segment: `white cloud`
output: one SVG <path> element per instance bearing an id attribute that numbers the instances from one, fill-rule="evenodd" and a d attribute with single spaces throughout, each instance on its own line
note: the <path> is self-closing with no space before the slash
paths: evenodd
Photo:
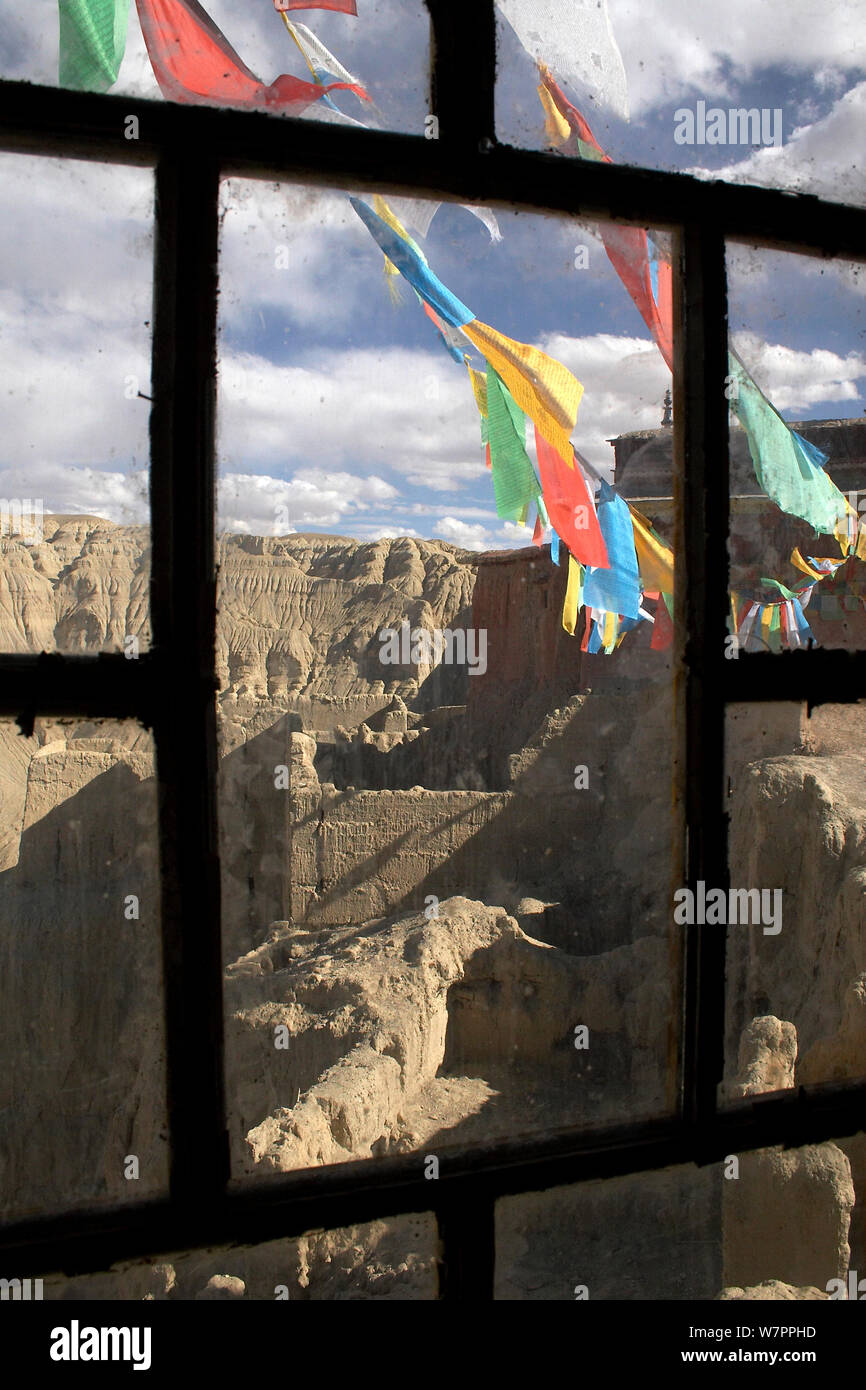
<path id="1" fill-rule="evenodd" d="M 866 201 L 866 175 L 861 154 L 866 123 L 866 82 L 860 82 L 837 101 L 827 115 L 814 123 L 797 128 L 786 137 L 783 145 L 762 147 L 740 161 L 716 170 L 695 167 L 686 171 L 699 177 L 736 182 L 755 182 L 796 192 L 806 192 L 832 201 L 860 204 Z M 796 235 L 796 210 L 792 209 L 792 234 Z"/>
<path id="2" fill-rule="evenodd" d="M 866 379 L 866 356 L 853 352 L 844 357 L 822 348 L 807 352 L 765 342 L 753 334 L 743 333 L 735 336 L 734 345 L 751 375 L 778 410 L 796 412 L 801 415 L 819 404 L 858 399 L 862 392 L 855 383 Z"/>
<path id="3" fill-rule="evenodd" d="M 715 0 L 666 0 L 652 5 L 645 0 L 608 0 L 609 15 L 626 66 L 633 119 L 647 109 L 692 95 L 720 97 L 734 90 L 733 85 L 769 67 L 778 66 L 798 75 L 791 85 L 792 95 L 802 89 L 802 75 L 820 71 L 823 87 L 858 67 L 857 36 L 861 38 L 860 52 L 862 56 L 863 14 L 861 0 L 835 0 L 829 5 L 818 5 L 812 0 L 729 0 L 722 6 Z"/>
<path id="4" fill-rule="evenodd" d="M 310 469 L 300 470 L 289 480 L 261 474 L 245 474 L 230 472 L 220 477 L 218 491 L 218 529 L 253 534 L 284 534 L 312 528 L 339 526 L 359 513 L 388 503 L 398 495 L 395 488 L 380 478 Z"/>
<path id="5" fill-rule="evenodd" d="M 442 353 L 390 347 L 312 353 L 308 366 L 284 366 L 250 354 L 225 355 L 221 367 L 220 451 L 226 468 L 233 470 L 253 463 L 263 469 L 292 468 L 318 462 L 330 468 L 371 468 L 399 475 L 399 480 L 439 490 L 458 488 L 484 474 L 478 418 L 467 377 Z"/>

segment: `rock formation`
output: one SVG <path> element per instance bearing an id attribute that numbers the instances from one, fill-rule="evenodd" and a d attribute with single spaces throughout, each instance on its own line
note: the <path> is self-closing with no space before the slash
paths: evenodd
<path id="1" fill-rule="evenodd" d="M 219 542 L 219 773 L 228 1122 L 236 1178 L 397 1153 L 446 1156 L 451 1146 L 665 1114 L 674 1102 L 678 958 L 671 922 L 673 699 L 670 662 L 637 640 L 612 658 L 584 657 L 559 625 L 564 575 L 535 550 L 476 556 L 439 541 L 224 536 Z M 0 724 L 0 963 L 4 987 L 24 1011 L 0 1010 L 4 1088 L 0 1108 L 5 1217 L 159 1193 L 166 1183 L 155 781 L 149 735 L 129 723 L 38 720 L 31 738 Z M 852 720 L 787 706 L 731 710 L 732 883 L 782 887 L 785 919 L 780 939 L 748 926 L 729 930 L 725 1103 L 747 1103 L 766 1092 L 860 1075 L 866 1070 L 864 757 L 852 748 Z M 864 1138 L 840 1136 L 837 1143 L 743 1155 L 735 1181 L 719 1165 L 594 1183 L 499 1203 L 498 1297 L 569 1298 L 584 1284 L 591 1298 L 809 1297 L 866 1255 L 863 1245 Z M 437 1248 L 429 1222 L 407 1218 L 340 1232 L 314 1233 L 249 1251 L 169 1252 L 158 1262 L 50 1286 L 55 1297 L 250 1298 L 435 1297 Z M 147 532 L 91 518 L 47 518 L 41 545 L 0 540 L 0 645 L 7 650 L 101 651 L 147 640 Z M 486 632 L 486 667 L 381 660 L 382 630 Z"/>

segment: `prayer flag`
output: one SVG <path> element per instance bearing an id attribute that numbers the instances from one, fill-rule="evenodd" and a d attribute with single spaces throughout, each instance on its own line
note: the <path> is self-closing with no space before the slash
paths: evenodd
<path id="1" fill-rule="evenodd" d="M 672 594 L 674 589 L 674 556 L 672 550 L 663 544 L 653 531 L 648 520 L 634 506 L 629 506 L 634 532 L 634 539 L 640 575 L 644 590 L 657 590 Z"/>
<path id="2" fill-rule="evenodd" d="M 579 611 L 583 601 L 584 568 L 576 561 L 573 555 L 569 554 L 567 586 L 562 615 L 562 626 L 570 635 L 574 635 Z"/>
<path id="3" fill-rule="evenodd" d="M 335 77 L 349 89 L 353 91 L 363 100 L 369 102 L 370 98 L 365 88 L 334 56 L 307 26 L 299 22 L 294 22 L 289 27 L 310 68 L 315 72 L 321 82 L 324 74 Z"/>
<path id="4" fill-rule="evenodd" d="M 573 465 L 569 468 L 558 452 L 541 434 L 536 427 L 535 435 L 538 464 L 544 500 L 552 524 L 574 557 L 583 564 L 604 567 L 608 565 L 608 556 L 592 497 L 581 470 Z"/>
<path id="5" fill-rule="evenodd" d="M 163 94 L 169 100 L 186 103 L 214 102 L 229 105 L 263 107 L 299 113 L 330 90 L 346 84 L 319 85 L 283 74 L 266 87 L 246 65 L 197 0 L 136 0 L 142 31 L 156 79 Z"/>
<path id="6" fill-rule="evenodd" d="M 606 0 L 592 0 L 591 4 L 564 3 L 560 0 L 497 0 L 498 7 L 525 49 L 536 61 L 543 59 L 566 80 L 584 84 L 595 99 L 624 119 L 628 119 L 628 99 L 625 67 L 610 24 Z"/>
<path id="7" fill-rule="evenodd" d="M 574 455 L 569 436 L 575 427 L 578 407 L 584 387 L 563 365 L 534 347 L 509 338 L 476 319 L 461 325 L 466 335 L 484 356 L 505 384 L 518 405 L 533 421 L 543 436 L 568 464 Z"/>
<path id="8" fill-rule="evenodd" d="M 309 9 L 317 9 L 342 13 L 354 16 L 358 15 L 355 0 L 283 0 L 281 8 L 287 11 L 293 11 Z"/>
<path id="9" fill-rule="evenodd" d="M 646 232 L 639 228 L 618 226 L 608 223 L 600 225 L 599 229 L 608 257 L 633 300 L 669 368 L 673 371 L 673 331 L 672 276 L 670 263 L 651 253 Z M 552 143 L 570 153 L 603 162 L 610 162 L 582 114 L 565 96 L 544 64 L 539 64 L 541 85 L 538 90 L 546 115 L 546 128 Z"/>
<path id="10" fill-rule="evenodd" d="M 487 376 L 488 426 L 493 479 L 497 513 L 500 518 L 519 522 L 524 519 L 529 503 L 540 495 L 541 488 L 525 448 L 525 417 L 494 370 L 489 367 Z"/>
<path id="11" fill-rule="evenodd" d="M 801 447 L 802 443 L 759 389 L 735 353 L 729 350 L 729 371 L 738 386 L 732 404 L 746 432 L 758 484 L 782 511 L 805 520 L 819 533 L 831 535 L 846 512 L 846 499 L 809 452 Z"/>
<path id="12" fill-rule="evenodd" d="M 452 294 L 432 272 L 419 251 L 362 201 L 355 197 L 350 197 L 350 203 L 383 251 L 417 292 L 445 322 L 455 327 L 463 327 L 474 320 L 474 314 Z"/>
<path id="13" fill-rule="evenodd" d="M 126 46 L 129 0 L 59 0 L 59 83 L 62 87 L 100 93 L 107 91 L 116 81 Z"/>
<path id="14" fill-rule="evenodd" d="M 586 603 L 591 607 L 633 618 L 639 617 L 640 601 L 640 582 L 631 515 L 627 505 L 603 479 L 597 515 L 609 558 L 609 568 L 592 568 L 587 571 L 585 591 Z"/>

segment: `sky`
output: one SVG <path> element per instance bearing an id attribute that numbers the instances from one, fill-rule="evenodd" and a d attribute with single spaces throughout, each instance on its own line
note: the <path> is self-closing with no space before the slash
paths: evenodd
<path id="1" fill-rule="evenodd" d="M 466 370 L 448 356 L 408 285 L 394 305 L 382 271 L 382 256 L 343 193 L 231 180 L 223 185 L 218 439 L 220 529 L 257 534 L 318 530 L 369 539 L 384 535 L 435 536 L 475 550 L 526 545 L 530 532 L 496 516 L 491 478 L 484 466 L 478 418 Z M 146 521 L 153 189 L 149 171 L 0 154 L 0 359 L 4 405 L 0 449 L 0 496 L 43 496 L 46 512 L 88 512 L 126 523 Z M 613 159 L 769 184 L 863 205 L 865 201 L 866 13 L 859 4 L 792 0 L 732 0 L 608 0 L 609 19 L 628 89 L 628 119 L 574 72 L 559 77 Z M 599 472 L 609 473 L 616 434 L 659 424 L 670 375 L 592 227 L 572 219 L 497 211 L 501 241 L 465 208 L 443 204 L 421 244 L 433 269 L 482 321 L 563 361 L 585 385 L 573 441 Z M 740 354 L 764 390 L 788 419 L 860 417 L 866 408 L 865 282 L 858 266 L 730 247 L 731 326 Z M 297 15 L 372 92 L 383 127 L 421 133 L 429 110 L 427 21 L 421 0 L 358 0 L 358 18 L 311 10 Z M 306 71 L 270 0 L 206 0 L 205 7 L 247 63 L 265 81 Z M 57 22 L 53 5 L 22 7 L 0 0 L 0 76 L 57 84 Z M 510 25 L 499 19 L 498 138 L 513 144 L 544 148 L 535 66 Z M 724 109 L 753 105 L 781 111 L 782 144 L 766 147 L 676 144 L 677 113 L 701 102 Z M 160 99 L 132 5 L 126 56 L 115 91 Z M 538 6 L 541 41 L 574 53 L 579 0 Z M 366 114 L 348 92 L 337 103 L 353 118 Z"/>

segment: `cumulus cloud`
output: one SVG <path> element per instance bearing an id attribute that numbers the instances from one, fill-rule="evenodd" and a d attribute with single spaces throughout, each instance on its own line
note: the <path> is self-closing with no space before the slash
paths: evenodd
<path id="1" fill-rule="evenodd" d="M 866 356 L 852 351 L 844 357 L 823 348 L 807 352 L 764 341 L 754 334 L 742 333 L 735 336 L 733 344 L 750 373 L 778 410 L 803 415 L 816 406 L 829 402 L 842 402 L 859 399 L 862 390 L 856 384 L 866 379 Z"/>
<path id="2" fill-rule="evenodd" d="M 700 177 L 736 182 L 755 182 L 796 192 L 805 192 L 834 201 L 861 204 L 866 200 L 866 172 L 862 161 L 863 132 L 866 125 L 866 80 L 846 92 L 823 118 L 794 130 L 781 145 L 760 148 L 741 160 L 719 169 L 708 170 L 698 166 L 686 171 Z M 796 222 L 794 218 L 791 232 L 796 234 Z"/>
<path id="3" fill-rule="evenodd" d="M 697 95 L 721 97 L 734 91 L 734 84 L 776 65 L 796 74 L 811 74 L 818 68 L 824 88 L 839 80 L 840 74 L 858 67 L 851 37 L 862 31 L 862 8 L 858 0 L 834 0 L 833 5 L 816 8 L 814 0 L 729 0 L 721 7 L 716 0 L 666 0 L 661 4 L 648 5 L 645 0 L 608 0 L 609 14 L 628 74 L 632 118 L 664 103 Z"/>

